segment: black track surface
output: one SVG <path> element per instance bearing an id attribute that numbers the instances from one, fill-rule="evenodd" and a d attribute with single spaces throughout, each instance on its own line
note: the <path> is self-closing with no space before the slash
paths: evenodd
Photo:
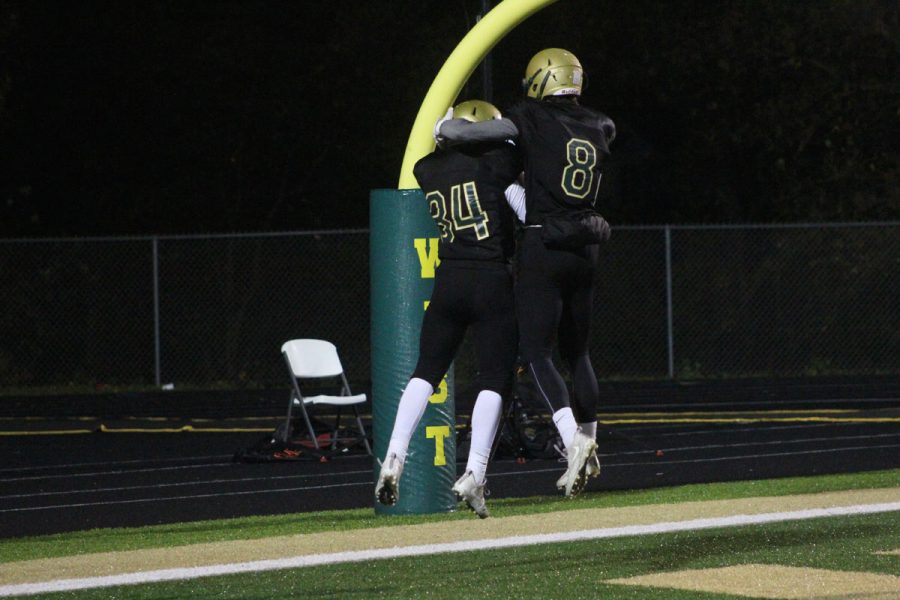
<path id="1" fill-rule="evenodd" d="M 261 437 L 258 433 L 105 434 L 0 437 L 0 454 L 5 458 L 0 474 L 0 536 L 4 538 L 106 527 L 136 526 L 244 516 L 373 506 L 373 460 L 365 456 L 342 456 L 329 462 L 233 463 L 233 452 L 251 445 Z M 900 425 L 896 423 L 812 423 L 758 423 L 744 424 L 666 423 L 600 427 L 603 474 L 589 485 L 588 492 L 697 483 L 900 468 Z M 556 493 L 554 483 L 565 465 L 547 458 L 518 464 L 515 460 L 495 460 L 489 467 L 491 499 Z"/>
<path id="2" fill-rule="evenodd" d="M 268 463 L 234 462 L 234 454 L 256 444 L 269 429 L 246 433 L 232 432 L 125 433 L 128 428 L 175 429 L 186 424 L 199 428 L 214 425 L 195 418 L 234 414 L 245 425 L 274 427 L 285 396 L 282 389 L 269 394 L 239 393 L 223 397 L 222 392 L 43 398 L 5 398 L 0 405 L 0 539 L 106 527 L 140 526 L 245 516 L 373 506 L 374 459 L 364 455 L 341 456 L 326 463 L 307 461 Z M 878 379 L 714 382 L 701 384 L 663 383 L 608 383 L 603 386 L 604 407 L 598 432 L 603 473 L 589 484 L 588 492 L 900 468 L 900 377 Z M 518 461 L 506 458 L 489 464 L 489 487 L 492 499 L 556 494 L 555 483 L 565 464 L 553 459 Z M 465 393 L 457 395 L 457 412 L 466 411 Z M 53 434 L 65 428 L 98 433 Z"/>

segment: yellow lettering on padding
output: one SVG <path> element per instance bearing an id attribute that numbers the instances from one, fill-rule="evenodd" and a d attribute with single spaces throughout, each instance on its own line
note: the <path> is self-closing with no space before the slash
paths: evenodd
<path id="1" fill-rule="evenodd" d="M 414 238 L 414 246 L 417 252 L 421 268 L 421 278 L 434 278 L 435 274 L 435 269 L 440 263 L 438 255 L 439 238 Z"/>
<path id="2" fill-rule="evenodd" d="M 450 427 L 445 425 L 443 426 L 426 426 L 426 436 L 428 439 L 435 438 L 435 449 L 434 466 L 441 466 L 446 465 L 446 459 L 444 451 L 444 438 L 449 437 L 450 433 Z"/>
<path id="3" fill-rule="evenodd" d="M 445 375 L 440 382 L 437 390 L 429 398 L 429 403 L 435 404 L 442 403 L 446 402 L 448 395 L 448 386 Z"/>

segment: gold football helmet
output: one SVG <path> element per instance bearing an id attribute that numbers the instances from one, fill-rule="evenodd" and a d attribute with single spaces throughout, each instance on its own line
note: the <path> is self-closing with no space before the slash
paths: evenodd
<path id="1" fill-rule="evenodd" d="M 536 53 L 526 67 L 523 85 L 527 96 L 539 99 L 549 96 L 572 95 L 580 96 L 582 91 L 584 75 L 581 63 L 571 52 L 557 48 L 549 48 Z"/>
<path id="2" fill-rule="evenodd" d="M 501 118 L 501 113 L 495 106 L 488 102 L 481 100 L 468 100 L 458 104 L 453 108 L 452 117 L 464 119 L 471 122 L 478 122 Z"/>

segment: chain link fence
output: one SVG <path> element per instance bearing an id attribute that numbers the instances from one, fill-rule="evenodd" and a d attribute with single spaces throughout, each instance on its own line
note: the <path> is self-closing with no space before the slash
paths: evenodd
<path id="1" fill-rule="evenodd" d="M 226 389 L 284 384 L 286 376 L 279 346 L 289 338 L 308 337 L 329 339 L 338 346 L 352 382 L 367 387 L 370 372 L 369 235 L 365 230 L 327 232 L 99 239 L 0 240 L 0 390 L 11 393 L 42 389 L 148 388 L 171 384 L 178 388 Z M 592 331 L 592 357 L 599 376 L 611 379 L 647 379 L 900 374 L 900 223 L 877 224 L 816 224 L 781 226 L 620 227 L 603 251 Z M 472 378 L 472 340 L 467 340 L 457 361 L 456 380 L 463 385 Z"/>

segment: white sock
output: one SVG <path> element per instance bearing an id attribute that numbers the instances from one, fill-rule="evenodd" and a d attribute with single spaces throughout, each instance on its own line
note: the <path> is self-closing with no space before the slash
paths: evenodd
<path id="1" fill-rule="evenodd" d="M 566 449 L 568 449 L 574 438 L 578 426 L 575 420 L 573 412 L 569 406 L 553 413 L 552 418 L 561 436 L 562 441 Z"/>
<path id="2" fill-rule="evenodd" d="M 597 421 L 594 421 L 586 423 L 578 423 L 579 429 L 586 435 L 591 438 L 596 440 L 597 425 Z"/>
<path id="3" fill-rule="evenodd" d="M 494 439 L 501 416 L 502 408 L 502 399 L 498 393 L 488 390 L 482 390 L 477 397 L 473 410 L 471 423 L 472 435 L 466 470 L 472 472 L 477 483 L 483 483 Z"/>
<path id="4" fill-rule="evenodd" d="M 429 398 L 433 392 L 433 387 L 426 381 L 413 377 L 408 383 L 401 397 L 397 410 L 395 421 L 386 455 L 386 458 L 393 453 L 397 455 L 401 462 L 405 462 L 411 437 L 425 411 Z"/>

